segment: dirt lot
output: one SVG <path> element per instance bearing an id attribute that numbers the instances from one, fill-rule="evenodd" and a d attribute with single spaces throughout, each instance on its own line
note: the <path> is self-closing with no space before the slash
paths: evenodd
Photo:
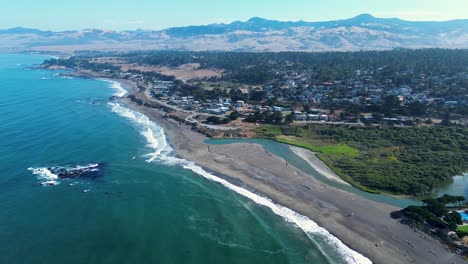
<path id="1" fill-rule="evenodd" d="M 196 63 L 190 63 L 181 65 L 177 67 L 159 66 L 161 65 L 156 66 L 144 65 L 130 64 L 120 59 L 111 57 L 104 57 L 102 58 L 98 58 L 93 60 L 93 62 L 100 63 L 107 63 L 115 65 L 121 67 L 122 71 L 134 70 L 138 70 L 144 72 L 156 72 L 161 74 L 170 76 L 174 76 L 178 79 L 186 81 L 190 80 L 207 78 L 216 77 L 222 77 L 224 70 L 216 69 L 200 69 L 200 64 Z"/>

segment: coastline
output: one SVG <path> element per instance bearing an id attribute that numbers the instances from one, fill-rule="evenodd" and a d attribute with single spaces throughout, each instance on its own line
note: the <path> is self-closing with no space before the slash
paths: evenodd
<path id="1" fill-rule="evenodd" d="M 220 184 L 234 192 L 251 200 L 257 204 L 268 208 L 275 214 L 299 228 L 303 231 L 305 235 L 312 239 L 326 240 L 325 244 L 335 249 L 333 254 L 338 254 L 345 259 L 347 263 L 366 264 L 372 263 L 372 261 L 355 250 L 312 220 L 306 216 L 302 215 L 266 196 L 251 185 L 247 184 L 240 178 L 236 178 L 232 177 L 231 170 L 227 173 L 219 168 L 212 167 L 208 164 L 196 159 L 189 154 L 194 149 L 181 147 L 182 142 L 196 142 L 201 143 L 206 138 L 197 132 L 192 131 L 190 127 L 175 120 L 164 118 L 165 113 L 162 111 L 145 107 L 124 99 L 123 104 L 126 108 L 149 117 L 152 121 L 156 121 L 164 130 L 161 134 L 167 134 L 171 139 L 172 146 L 176 147 L 176 158 L 170 158 L 161 156 L 161 162 L 167 162 L 172 165 L 179 165 L 209 180 Z M 218 152 L 207 144 L 205 151 L 212 153 Z M 255 147 L 265 155 L 271 155 L 263 150 L 260 145 L 255 144 Z M 200 154 L 205 155 L 203 150 Z M 177 131 L 184 131 L 179 134 Z M 323 252 L 326 256 L 327 251 Z M 157 153 L 161 153 L 160 149 Z"/>
<path id="2" fill-rule="evenodd" d="M 463 259 L 458 255 L 449 252 L 439 242 L 395 221 L 388 216 L 390 212 L 399 208 L 371 201 L 353 194 L 345 192 L 324 184 L 289 165 L 281 158 L 265 152 L 261 145 L 246 143 L 237 143 L 219 146 L 204 144 L 204 136 L 194 131 L 188 126 L 173 120 L 164 118 L 165 112 L 136 103 L 126 97 L 120 100 L 129 108 L 143 114 L 163 127 L 180 157 L 184 159 L 193 161 L 198 165 L 217 174 L 223 175 L 233 184 L 239 186 L 247 185 L 256 192 L 271 199 L 275 203 L 293 210 L 311 219 L 339 239 L 349 247 L 369 258 L 376 263 L 462 263 Z M 129 95 L 133 95 L 144 101 L 136 83 L 126 80 L 104 78 L 115 82 L 123 83 L 125 88 L 129 90 Z M 90 78 L 103 78 L 96 76 L 83 76 Z"/>

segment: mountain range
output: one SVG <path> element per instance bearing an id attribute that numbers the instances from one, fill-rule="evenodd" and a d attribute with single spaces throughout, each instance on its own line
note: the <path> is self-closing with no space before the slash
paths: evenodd
<path id="1" fill-rule="evenodd" d="M 34 51 L 72 53 L 78 51 L 96 50 L 101 51 L 158 50 L 194 50 L 245 51 L 327 51 L 376 50 L 389 49 L 401 47 L 408 48 L 468 48 L 468 19 L 464 19 L 439 22 L 435 21 L 407 21 L 396 18 L 378 18 L 368 14 L 364 14 L 348 19 L 322 22 L 288 21 L 282 21 L 270 20 L 257 17 L 252 18 L 247 21 L 237 21 L 227 24 L 213 24 L 198 26 L 176 27 L 157 31 L 149 30 L 112 31 L 108 30 L 90 29 L 57 32 L 17 27 L 8 29 L 0 30 L 0 51 L 5 52 Z"/>

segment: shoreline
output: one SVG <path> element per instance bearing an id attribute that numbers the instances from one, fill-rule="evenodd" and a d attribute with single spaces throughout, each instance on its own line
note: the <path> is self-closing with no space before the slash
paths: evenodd
<path id="1" fill-rule="evenodd" d="M 340 240 L 350 248 L 370 259 L 375 263 L 407 263 L 415 261 L 422 263 L 461 263 L 461 257 L 446 250 L 444 246 L 434 239 L 412 229 L 390 218 L 389 213 L 399 208 L 368 200 L 353 194 L 342 191 L 326 185 L 295 168 L 294 177 L 284 177 L 291 173 L 291 169 L 282 158 L 266 153 L 261 145 L 246 143 L 236 143 L 228 145 L 209 145 L 204 142 L 205 137 L 184 124 L 164 118 L 162 111 L 139 105 L 129 100 L 124 100 L 128 107 L 147 116 L 163 127 L 180 157 L 193 161 L 198 165 L 215 173 L 219 172 L 229 178 L 253 189 L 258 193 L 269 198 L 277 204 L 291 209 L 308 217 Z M 434 257 L 428 250 L 435 252 L 440 258 Z M 311 190 L 304 188 L 303 184 L 310 186 Z M 353 212 L 354 216 L 348 217 Z M 409 245 L 419 245 L 414 247 Z"/>
<path id="2" fill-rule="evenodd" d="M 315 170 L 320 174 L 325 177 L 341 184 L 350 186 L 352 185 L 345 181 L 334 172 L 321 160 L 311 151 L 307 149 L 290 145 L 289 146 L 289 147 L 294 153 L 305 161 Z"/>
<path id="3" fill-rule="evenodd" d="M 129 108 L 143 114 L 163 127 L 176 151 L 178 156 L 194 162 L 201 167 L 222 175 L 235 182 L 234 186 L 245 185 L 278 204 L 308 217 L 340 240 L 349 247 L 367 257 L 376 263 L 406 263 L 410 262 L 423 263 L 460 263 L 464 262 L 461 256 L 448 252 L 442 244 L 435 240 L 404 225 L 390 218 L 389 213 L 399 208 L 365 199 L 356 195 L 342 191 L 327 185 L 286 164 L 282 158 L 272 155 L 266 155 L 264 149 L 260 145 L 248 143 L 237 143 L 220 146 L 204 144 L 204 136 L 194 131 L 188 126 L 167 120 L 161 110 L 144 106 L 144 100 L 138 92 L 138 86 L 134 81 L 107 78 L 100 76 L 86 76 L 82 73 L 76 77 L 103 78 L 125 84 L 123 89 L 131 89 L 127 95 L 139 96 L 143 101 L 142 105 L 135 103 L 127 97 L 119 99 Z M 310 189 L 303 188 L 305 183 Z M 351 217 L 347 216 L 351 213 L 356 214 Z"/>
<path id="4" fill-rule="evenodd" d="M 138 105 L 130 101 L 123 100 L 122 104 L 127 108 L 131 110 L 149 117 L 153 121 L 162 127 L 166 135 L 168 136 L 167 141 L 170 145 L 175 147 L 176 154 L 176 158 L 191 165 L 181 164 L 183 168 L 190 170 L 202 177 L 214 182 L 222 185 L 226 188 L 240 195 L 245 197 L 259 205 L 270 209 L 272 213 L 280 217 L 285 221 L 301 229 L 306 236 L 313 240 L 316 235 L 325 240 L 327 245 L 335 249 L 338 254 L 349 263 L 364 264 L 370 264 L 372 261 L 360 253 L 354 250 L 350 245 L 345 243 L 308 217 L 280 204 L 274 200 L 266 196 L 256 188 L 250 185 L 246 184 L 242 180 L 235 178 L 209 166 L 201 165 L 186 155 L 180 153 L 177 149 L 178 142 L 171 140 L 171 135 L 177 137 L 173 129 L 180 129 L 185 130 L 183 136 L 189 140 L 193 140 L 192 135 L 198 137 L 197 140 L 206 138 L 197 132 L 188 131 L 189 127 L 174 120 L 163 118 L 164 112 L 160 110 L 152 109 L 152 112 L 147 112 Z M 206 145 L 208 152 L 217 153 L 208 145 Z M 263 149 L 264 148 L 256 144 L 256 145 Z"/>

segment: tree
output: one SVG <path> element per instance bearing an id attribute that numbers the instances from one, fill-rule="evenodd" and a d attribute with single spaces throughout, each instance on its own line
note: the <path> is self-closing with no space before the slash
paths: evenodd
<path id="1" fill-rule="evenodd" d="M 440 124 L 444 126 L 450 126 L 454 124 L 450 121 L 450 120 L 449 118 L 444 118 L 441 122 Z"/>
<path id="2" fill-rule="evenodd" d="M 444 216 L 444 221 L 448 224 L 450 229 L 453 230 L 457 229 L 457 226 L 463 224 L 463 221 L 460 215 L 456 212 L 451 212 L 453 213 L 449 213 Z"/>
<path id="3" fill-rule="evenodd" d="M 444 115 L 444 117 L 440 124 L 444 126 L 450 126 L 452 125 L 451 118 L 450 112 L 446 112 Z"/>
<path id="4" fill-rule="evenodd" d="M 294 114 L 292 111 L 290 114 L 286 115 L 285 119 L 285 123 L 289 124 L 293 122 L 294 120 Z"/>
<path id="5" fill-rule="evenodd" d="M 229 116 L 230 119 L 233 120 L 237 120 L 239 117 L 240 116 L 238 111 L 236 110 L 232 112 L 231 112 Z"/>
<path id="6" fill-rule="evenodd" d="M 396 112 L 400 110 L 401 105 L 400 101 L 398 97 L 394 95 L 390 95 L 383 97 L 383 102 L 382 106 L 383 110 L 386 115 L 391 115 L 391 114 Z"/>
<path id="7" fill-rule="evenodd" d="M 265 91 L 261 89 L 254 89 L 250 94 L 250 100 L 259 102 L 265 99 L 266 99 L 266 91 Z"/>
<path id="8" fill-rule="evenodd" d="M 448 212 L 444 204 L 440 202 L 437 199 L 430 198 L 422 200 L 423 204 L 426 206 L 429 211 L 438 217 L 441 217 L 448 213 Z"/>
<path id="9" fill-rule="evenodd" d="M 228 118 L 221 118 L 217 116 L 211 116 L 207 118 L 207 123 L 218 124 L 226 124 L 230 122 L 230 119 Z"/>
<path id="10" fill-rule="evenodd" d="M 243 93 L 242 92 L 241 90 L 237 88 L 234 88 L 230 90 L 228 94 L 228 97 L 232 99 L 231 100 L 235 102 L 240 100 L 241 101 L 245 101 L 247 99 L 247 95 Z"/>
<path id="11" fill-rule="evenodd" d="M 379 113 L 373 113 L 372 115 L 375 121 L 379 123 L 382 121 L 383 117 L 383 115 Z"/>
<path id="12" fill-rule="evenodd" d="M 438 198 L 437 197 L 437 202 L 438 201 L 444 204 L 459 204 L 465 201 L 465 200 L 464 196 L 456 196 L 445 194 L 444 195 Z"/>
<path id="13" fill-rule="evenodd" d="M 245 119 L 246 122 L 255 123 L 259 121 L 261 114 L 261 113 L 258 109 L 255 113 L 250 115 L 246 118 Z"/>
<path id="14" fill-rule="evenodd" d="M 220 122 L 220 118 L 216 116 L 210 116 L 207 118 L 207 122 L 210 123 L 216 124 Z"/>
<path id="15" fill-rule="evenodd" d="M 408 110 L 410 114 L 417 116 L 421 116 L 426 114 L 427 110 L 427 109 L 426 105 L 418 101 L 416 101 L 409 104 L 408 105 Z"/>
<path id="16" fill-rule="evenodd" d="M 278 124 L 282 123 L 283 119 L 283 117 L 282 113 L 278 111 L 274 111 L 271 115 L 272 116 L 271 118 L 273 122 L 274 123 Z"/>

